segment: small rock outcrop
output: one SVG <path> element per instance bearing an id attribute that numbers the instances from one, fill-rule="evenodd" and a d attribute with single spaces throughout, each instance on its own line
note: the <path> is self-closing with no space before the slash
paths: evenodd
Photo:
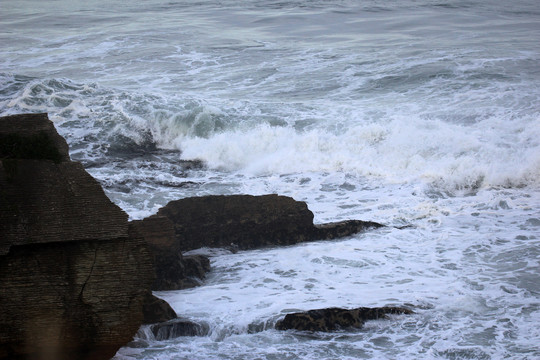
<path id="1" fill-rule="evenodd" d="M 284 319 L 277 322 L 275 328 L 278 330 L 287 330 L 291 329 L 307 331 L 313 331 L 328 332 L 346 328 L 361 328 L 367 320 L 385 319 L 387 314 L 411 314 L 414 312 L 404 307 L 380 307 L 372 308 L 362 307 L 354 309 L 330 308 L 311 310 L 303 312 L 287 314 Z"/>
<path id="2" fill-rule="evenodd" d="M 143 321 L 142 305 L 153 278 L 151 257 L 146 243 L 129 229 L 127 215 L 107 198 L 98 182 L 87 173 L 79 163 L 70 161 L 67 143 L 56 131 L 45 113 L 0 117 L 0 358 L 19 359 L 33 358 L 46 359 L 107 359 L 113 356 L 119 348 L 130 341 Z"/>
<path id="3" fill-rule="evenodd" d="M 338 238 L 354 234 L 369 229 L 384 226 L 378 223 L 353 220 L 329 224 L 313 225 L 313 214 L 308 208 L 305 202 L 297 201 L 289 197 L 272 194 L 260 196 L 242 195 L 216 196 L 193 197 L 172 201 L 159 210 L 157 214 L 149 218 L 168 218 L 173 224 L 176 241 L 180 251 L 186 251 L 206 247 L 235 247 L 239 249 L 251 249 L 272 246 L 290 245 L 307 241 Z"/>
<path id="4" fill-rule="evenodd" d="M 313 235 L 314 239 L 334 239 L 348 236 L 365 231 L 368 229 L 374 229 L 379 228 L 385 226 L 375 222 L 368 221 L 354 220 L 347 220 L 345 221 L 315 225 L 315 230 Z"/>

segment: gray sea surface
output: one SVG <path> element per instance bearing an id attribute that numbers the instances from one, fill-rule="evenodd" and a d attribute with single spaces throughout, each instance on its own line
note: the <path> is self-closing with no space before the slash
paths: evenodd
<path id="1" fill-rule="evenodd" d="M 101 182 L 108 196 L 134 219 L 145 218 L 173 199 L 213 194 L 282 194 L 307 202 L 318 223 L 362 218 L 394 226 L 414 225 L 402 230 L 390 227 L 335 241 L 235 253 L 208 249 L 198 251 L 211 254 L 212 271 L 201 287 L 181 291 L 156 293 L 184 317 L 210 325 L 208 336 L 157 340 L 143 326 L 133 343 L 119 350 L 117 359 L 540 359 L 540 238 L 540 2 L 519 0 L 508 3 L 487 0 L 315 1 L 202 1 L 1 0 L 0 5 L 0 116 L 26 112 L 46 112 L 70 145 L 71 156 Z M 346 307 L 408 305 L 416 314 L 369 322 L 363 329 L 324 334 L 273 330 L 274 323 L 289 312 L 334 306 Z"/>

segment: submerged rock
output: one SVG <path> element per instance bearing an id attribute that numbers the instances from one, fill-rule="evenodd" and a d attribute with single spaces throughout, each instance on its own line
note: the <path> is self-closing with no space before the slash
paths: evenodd
<path id="1" fill-rule="evenodd" d="M 166 340 L 176 338 L 182 336 L 203 336 L 208 335 L 209 331 L 209 326 L 206 324 L 202 324 L 196 323 L 186 319 L 178 318 L 167 322 L 156 324 L 151 326 L 151 330 L 156 340 Z"/>
<path id="2" fill-rule="evenodd" d="M 186 272 L 187 277 L 192 281 L 193 286 L 189 286 L 191 283 L 186 282 L 188 286 L 184 286 L 184 288 L 197 286 L 201 285 L 202 281 L 206 278 L 206 273 L 211 270 L 210 262 L 209 258 L 203 255 L 190 255 L 188 256 L 183 256 Z"/>
<path id="3" fill-rule="evenodd" d="M 297 201 L 289 197 L 272 194 L 260 196 L 242 195 L 216 196 L 209 196 L 188 198 L 172 201 L 159 210 L 157 214 L 147 219 L 167 217 L 173 224 L 175 236 L 180 251 L 186 251 L 206 247 L 234 247 L 240 249 L 251 249 L 270 246 L 290 245 L 307 241 L 338 238 L 351 235 L 370 228 L 375 228 L 383 226 L 377 223 L 354 220 L 328 224 L 313 225 L 313 214 L 308 208 L 305 202 Z"/>
<path id="4" fill-rule="evenodd" d="M 98 182 L 89 175 L 78 162 L 70 162 L 67 143 L 58 134 L 45 113 L 0 117 L 0 358 L 87 359 L 110 359 L 120 347 L 129 342 L 143 321 L 142 304 L 153 278 L 151 257 L 145 242 L 128 230 L 127 215 L 107 198 Z"/>
<path id="5" fill-rule="evenodd" d="M 386 314 L 411 314 L 414 312 L 404 307 L 379 307 L 373 308 L 361 307 L 354 309 L 330 308 L 311 310 L 302 312 L 287 314 L 284 319 L 277 322 L 275 328 L 278 330 L 284 330 L 293 329 L 298 330 L 327 332 L 345 328 L 361 328 L 365 321 L 386 318 Z"/>

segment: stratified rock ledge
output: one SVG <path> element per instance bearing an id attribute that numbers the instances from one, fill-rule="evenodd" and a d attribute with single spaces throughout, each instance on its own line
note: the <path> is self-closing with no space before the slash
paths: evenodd
<path id="1" fill-rule="evenodd" d="M 98 182 L 85 171 L 81 164 L 70 160 L 66 141 L 58 134 L 45 113 L 0 117 L 0 359 L 110 359 L 121 346 L 129 342 L 143 321 L 142 305 L 154 276 L 150 253 L 143 239 L 133 234 L 128 227 L 127 215 L 107 198 Z"/>
<path id="2" fill-rule="evenodd" d="M 191 256 L 182 256 L 182 252 L 206 247 L 211 248 L 223 248 L 239 250 L 254 249 L 263 247 L 291 245 L 308 241 L 335 239 L 384 226 L 371 221 L 351 220 L 333 223 L 314 225 L 312 213 L 305 202 L 297 201 L 289 197 L 272 194 L 262 196 L 240 195 L 192 197 L 170 202 L 159 210 L 157 214 L 141 220 L 131 222 L 129 226 L 149 244 L 154 260 L 156 277 L 151 290 L 179 290 L 200 285 L 210 267 L 209 259 L 201 255 Z"/>

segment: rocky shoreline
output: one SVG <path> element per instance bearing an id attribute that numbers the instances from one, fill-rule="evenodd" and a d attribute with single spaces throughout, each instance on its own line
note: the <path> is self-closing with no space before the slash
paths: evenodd
<path id="1" fill-rule="evenodd" d="M 313 225 L 313 214 L 304 203 L 285 196 L 271 195 L 258 196 L 242 195 L 197 197 L 171 201 L 154 215 L 142 220 L 129 222 L 127 214 L 109 200 L 96 180 L 87 173 L 80 163 L 71 161 L 66 141 L 59 135 L 46 114 L 24 114 L 0 117 L 0 359 L 109 359 L 122 346 L 129 342 L 142 324 L 152 324 L 152 331 L 157 340 L 182 335 L 200 336 L 209 332 L 204 324 L 195 324 L 179 317 L 166 302 L 152 295 L 151 290 L 178 290 L 200 285 L 210 268 L 209 258 L 199 255 L 183 256 L 182 252 L 204 247 L 246 250 L 264 247 L 291 245 L 307 241 L 333 239 L 384 226 L 378 223 L 355 220 L 326 224 Z M 350 310 L 333 308 L 288 315 L 275 326 L 279 330 L 332 331 L 341 327 L 360 327 L 366 320 L 383 317 L 388 313 L 409 314 L 410 310 L 402 308 L 362 308 Z"/>

